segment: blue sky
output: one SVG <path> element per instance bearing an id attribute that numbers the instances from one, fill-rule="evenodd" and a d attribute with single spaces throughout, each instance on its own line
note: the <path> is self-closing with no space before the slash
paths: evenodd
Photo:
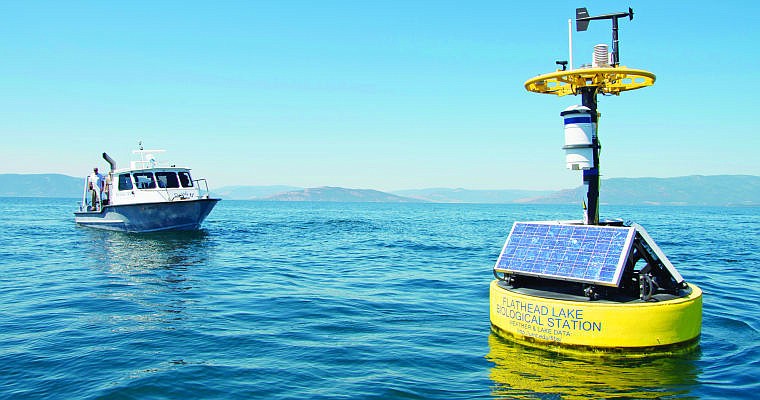
<path id="1" fill-rule="evenodd" d="M 567 59 L 567 22 L 577 6 L 586 6 L 592 15 L 635 9 L 634 21 L 620 20 L 621 64 L 651 71 L 658 75 L 655 86 L 613 97 L 599 97 L 602 177 L 668 177 L 701 174 L 760 174 L 760 141 L 755 117 L 760 104 L 753 95 L 760 61 L 757 2 L 695 2 L 631 1 L 554 1 L 514 3 L 506 1 L 269 1 L 0 1 L 0 173 L 60 173 L 82 177 L 95 165 L 107 167 L 99 156 L 104 150 L 125 165 L 140 139 L 146 147 L 166 149 L 169 160 L 192 167 L 195 177 L 207 177 L 212 188 L 231 185 L 337 186 L 386 190 L 435 187 L 459 187 L 471 189 L 562 189 L 581 185 L 579 172 L 565 170 L 561 110 L 582 100 L 575 96 L 560 97 L 528 93 L 522 85 L 528 78 L 555 70 L 554 60 Z M 574 33 L 574 63 L 589 62 L 594 43 L 611 43 L 610 21 L 595 21 L 586 32 Z"/>

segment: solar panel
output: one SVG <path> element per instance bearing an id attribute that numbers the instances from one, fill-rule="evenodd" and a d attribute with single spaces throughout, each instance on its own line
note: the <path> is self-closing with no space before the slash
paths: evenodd
<path id="1" fill-rule="evenodd" d="M 498 272 L 588 283 L 618 287 L 635 234 L 635 228 L 591 225 L 568 225 L 551 222 L 515 222 L 494 268 Z"/>

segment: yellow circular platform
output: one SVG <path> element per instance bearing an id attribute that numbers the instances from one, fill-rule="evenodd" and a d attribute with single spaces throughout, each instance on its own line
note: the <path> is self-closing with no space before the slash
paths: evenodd
<path id="1" fill-rule="evenodd" d="M 526 295 L 499 284 L 499 280 L 493 280 L 490 287 L 490 319 L 493 330 L 500 336 L 527 344 L 537 344 L 543 347 L 555 347 L 583 351 L 646 353 L 650 355 L 664 349 L 697 343 L 701 330 L 702 310 L 702 290 L 690 283 L 690 293 L 685 296 L 662 301 L 635 301 L 623 303 L 607 301 L 573 301 Z"/>
<path id="2" fill-rule="evenodd" d="M 586 87 L 597 87 L 599 93 L 617 95 L 621 92 L 637 89 L 653 85 L 656 78 L 654 74 L 644 70 L 634 69 L 622 67 L 586 68 L 554 72 L 537 76 L 525 82 L 525 88 L 529 91 L 537 93 L 554 94 L 559 96 L 579 94 L 580 89 Z"/>

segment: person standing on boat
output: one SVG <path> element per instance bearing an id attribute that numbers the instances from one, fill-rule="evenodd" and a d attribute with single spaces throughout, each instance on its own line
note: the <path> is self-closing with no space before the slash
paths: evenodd
<path id="1" fill-rule="evenodd" d="M 104 179 L 103 175 L 98 172 L 98 168 L 95 167 L 92 174 L 89 177 L 89 187 L 91 191 L 92 201 L 92 207 L 93 211 L 99 211 L 101 206 L 102 193 L 104 186 Z"/>

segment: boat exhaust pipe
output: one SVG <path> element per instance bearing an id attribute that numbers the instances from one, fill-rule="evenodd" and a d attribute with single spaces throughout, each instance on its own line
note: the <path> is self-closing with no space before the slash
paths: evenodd
<path id="1" fill-rule="evenodd" d="M 115 170 L 116 166 L 116 163 L 107 153 L 103 152 L 102 156 L 110 165 L 111 171 Z"/>

